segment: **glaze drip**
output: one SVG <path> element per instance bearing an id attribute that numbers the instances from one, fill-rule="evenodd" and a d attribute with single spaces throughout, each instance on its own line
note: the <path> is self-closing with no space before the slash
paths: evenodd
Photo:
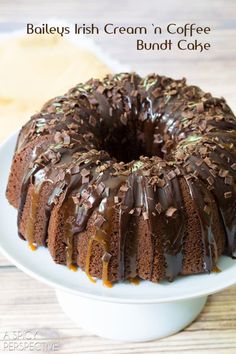
<path id="1" fill-rule="evenodd" d="M 84 84 L 77 85 L 64 95 L 56 97 L 45 104 L 40 113 L 36 114 L 22 129 L 16 146 L 15 157 L 26 161 L 22 176 L 17 179 L 21 189 L 19 200 L 13 204 L 18 204 L 18 228 L 20 237 L 28 240 L 30 246 L 36 245 L 36 227 L 40 221 L 39 212 L 44 208 L 41 234 L 37 236 L 39 245 L 48 246 L 56 261 L 75 270 L 77 265 L 82 267 L 92 281 L 98 273 L 106 286 L 111 286 L 111 282 L 134 278 L 138 276 L 154 281 L 165 279 L 171 281 L 186 271 L 185 251 L 186 238 L 190 237 L 188 230 L 189 211 L 185 207 L 186 200 L 190 200 L 198 218 L 203 252 L 202 273 L 216 270 L 215 264 L 221 253 L 232 256 L 236 248 L 236 152 L 235 148 L 236 130 L 236 119 L 224 99 L 217 99 L 195 86 L 187 86 L 185 80 L 174 80 L 154 74 L 141 79 L 136 73 L 122 73 L 113 76 L 109 75 L 103 81 L 91 80 Z M 58 229 L 53 225 L 54 215 L 62 215 L 59 260 L 58 241 L 53 240 Z M 147 244 L 141 244 L 141 226 L 145 228 Z M 86 251 L 83 257 L 77 245 L 82 238 Z M 140 271 L 143 265 L 140 253 L 144 259 L 148 253 L 148 260 L 145 272 Z M 88 225 L 94 221 L 94 232 L 86 236 Z M 215 221 L 222 225 L 222 231 L 214 228 Z M 27 148 L 31 151 L 31 157 L 24 158 Z M 100 252 L 99 261 L 95 261 L 94 252 Z M 182 184 L 183 180 L 188 188 L 183 193 Z M 22 220 L 27 212 L 29 216 L 26 223 Z M 223 239 L 224 251 L 220 246 L 219 239 Z M 139 252 L 146 247 L 148 252 Z M 8 199 L 15 199 L 8 193 Z"/>

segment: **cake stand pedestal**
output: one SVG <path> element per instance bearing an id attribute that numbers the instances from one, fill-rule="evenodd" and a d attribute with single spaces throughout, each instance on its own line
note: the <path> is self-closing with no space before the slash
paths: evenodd
<path id="1" fill-rule="evenodd" d="M 69 293 L 65 291 L 57 290 L 56 293 L 58 301 L 63 310 L 73 322 L 87 330 L 99 336 L 115 340 L 123 341 L 136 342 L 148 341 L 169 336 L 180 331 L 192 322 L 197 317 L 204 307 L 207 300 L 207 296 L 181 301 L 171 302 L 141 304 L 119 303 L 115 303 L 91 299 Z"/>

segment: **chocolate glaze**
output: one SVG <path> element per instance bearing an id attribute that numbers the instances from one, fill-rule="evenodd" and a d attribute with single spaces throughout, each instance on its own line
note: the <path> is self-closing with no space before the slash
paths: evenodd
<path id="1" fill-rule="evenodd" d="M 152 74 L 142 80 L 138 75 L 122 73 L 114 76 L 108 76 L 103 81 L 91 80 L 84 85 L 80 84 L 73 88 L 66 94 L 49 101 L 40 113 L 36 115 L 23 127 L 17 143 L 16 154 L 21 152 L 30 142 L 35 141 L 35 147 L 30 164 L 26 167 L 24 179 L 22 183 L 20 207 L 18 213 L 18 230 L 20 226 L 30 184 L 34 186 L 30 210 L 30 217 L 26 227 L 25 235 L 18 234 L 32 243 L 40 192 L 47 182 L 51 185 L 51 192 L 46 205 L 46 224 L 48 228 L 52 211 L 57 204 L 66 216 L 65 229 L 67 266 L 71 266 L 76 261 L 73 257 L 73 239 L 85 230 L 90 217 L 96 213 L 97 232 L 89 239 L 85 271 L 90 275 L 90 260 L 93 243 L 97 242 L 102 246 L 104 253 L 101 261 L 103 265 L 102 277 L 105 284 L 109 284 L 110 240 L 113 229 L 112 223 L 117 214 L 119 235 L 118 248 L 118 280 L 125 280 L 125 254 L 127 238 L 132 236 L 134 240 L 129 262 L 131 278 L 137 275 L 137 243 L 135 230 L 139 217 L 143 217 L 148 226 L 152 242 L 152 265 L 154 260 L 157 237 L 161 237 L 160 222 L 164 233 L 162 241 L 165 263 L 165 279 L 172 280 L 182 272 L 184 255 L 183 250 L 187 219 L 180 184 L 181 177 L 186 182 L 200 222 L 204 257 L 204 271 L 209 272 L 214 269 L 218 254 L 212 226 L 213 199 L 217 204 L 224 227 L 227 242 L 225 253 L 232 256 L 235 249 L 236 223 L 236 190 L 235 186 L 236 170 L 235 166 L 236 158 L 235 142 L 236 120 L 232 112 L 223 99 L 217 99 L 203 92 L 196 86 L 187 86 L 184 80 L 176 80 Z M 43 137 L 51 137 L 50 143 L 37 150 L 37 142 Z M 153 268 L 151 267 L 148 279 L 152 279 Z M 42 235 L 43 243 L 46 244 L 47 235 Z"/>

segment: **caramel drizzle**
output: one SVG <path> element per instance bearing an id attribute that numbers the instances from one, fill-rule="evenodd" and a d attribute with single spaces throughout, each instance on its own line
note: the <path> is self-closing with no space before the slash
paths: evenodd
<path id="1" fill-rule="evenodd" d="M 140 279 L 137 277 L 133 278 L 129 278 L 128 280 L 131 284 L 136 285 L 136 286 L 140 284 Z"/>
<path id="2" fill-rule="evenodd" d="M 119 213 L 119 243 L 118 247 L 119 251 L 119 278 L 120 280 L 124 279 L 125 275 L 125 247 L 127 234 L 129 231 L 129 225 L 131 221 L 132 216 L 130 213 L 134 206 L 135 201 L 134 196 L 135 191 L 134 190 L 136 183 L 136 176 L 133 174 L 129 176 L 127 181 L 128 189 L 123 198 L 123 200 L 120 206 Z M 130 263 L 131 273 L 134 278 L 137 271 L 136 262 L 137 264 L 136 256 L 137 254 L 135 238 L 133 236 L 133 255 L 134 256 L 130 255 Z"/>
<path id="3" fill-rule="evenodd" d="M 88 247 L 86 259 L 86 264 L 85 271 L 87 275 L 92 282 L 96 282 L 92 276 L 91 278 L 90 271 L 90 262 L 92 254 L 92 247 L 94 242 L 98 242 L 103 248 L 104 250 L 104 254 L 109 252 L 109 246 L 108 237 L 110 236 L 112 229 L 111 224 L 107 221 L 105 221 L 102 229 L 97 230 L 95 235 L 90 238 L 88 242 Z M 102 262 L 102 277 L 103 283 L 107 283 L 108 281 L 108 272 L 109 260 L 106 260 L 104 256 L 103 255 Z M 104 214 L 107 218 L 107 220 L 111 220 L 113 211 L 111 207 L 107 207 L 107 198 L 104 198 L 101 203 L 100 206 L 103 204 L 106 211 Z"/>
<path id="4" fill-rule="evenodd" d="M 34 237 L 35 221 L 36 217 L 37 209 L 39 198 L 39 192 L 42 184 L 39 184 L 39 186 L 35 187 L 39 190 L 33 190 L 32 193 L 31 198 L 31 202 L 29 214 L 27 221 L 26 230 L 25 234 L 30 248 L 32 249 L 30 250 L 36 250 L 37 247 L 35 243 Z"/>
<path id="5" fill-rule="evenodd" d="M 90 275 L 90 262 L 92 254 L 92 250 L 93 242 L 97 242 L 103 247 L 104 253 L 102 259 L 102 280 L 105 286 L 110 287 L 109 276 L 109 264 L 111 256 L 109 252 L 110 252 L 110 239 L 112 232 L 113 227 L 112 223 L 112 219 L 115 211 L 113 205 L 114 196 L 117 190 L 122 182 L 122 178 L 116 177 L 110 177 L 103 181 L 105 187 L 104 192 L 103 198 L 99 204 L 98 213 L 103 216 L 105 221 L 101 227 L 96 229 L 96 234 L 90 237 L 88 244 L 86 259 L 85 271 L 87 275 L 92 282 L 95 282 L 94 278 Z"/>
<path id="6" fill-rule="evenodd" d="M 29 244 L 29 246 L 32 250 L 36 250 L 37 246 L 36 246 L 34 238 L 35 224 L 38 207 L 40 198 L 40 193 L 45 182 L 46 182 L 45 177 L 44 170 L 40 170 L 34 177 L 34 187 L 32 191 L 30 203 L 29 213 L 26 226 L 25 234 Z"/>
<path id="7" fill-rule="evenodd" d="M 75 205 L 72 199 L 72 198 L 69 197 L 66 203 L 64 203 L 63 208 L 64 212 L 64 216 L 66 220 L 65 228 L 64 230 L 65 234 L 66 246 L 66 264 L 69 269 L 73 270 L 77 267 L 74 265 L 73 254 L 73 244 L 74 240 L 72 228 L 72 222 L 70 219 L 75 212 Z"/>
<path id="8" fill-rule="evenodd" d="M 68 267 L 71 271 L 76 272 L 77 272 L 78 268 L 76 265 L 72 264 L 71 263 Z"/>
<path id="9" fill-rule="evenodd" d="M 96 188 L 94 189 L 93 189 L 90 195 L 93 201 L 91 208 L 86 210 L 85 214 L 81 215 L 80 212 L 81 209 L 75 210 L 75 215 L 76 221 L 73 226 L 73 236 L 78 233 L 83 231 L 87 224 L 87 222 L 92 213 L 98 205 L 102 199 L 102 195 L 97 194 Z M 98 235 L 95 235 L 90 238 L 88 242 L 88 248 L 86 258 L 85 267 L 85 271 L 87 275 L 90 280 L 91 281 L 95 283 L 96 282 L 94 278 L 90 275 L 90 260 L 92 251 L 92 247 L 93 241 L 95 241 L 100 242 L 99 237 L 95 237 Z M 95 174 L 93 179 L 89 182 L 89 185 L 93 185 L 98 184 L 103 181 L 104 176 L 98 175 L 97 177 L 96 174 Z M 80 190 L 86 185 L 82 184 Z M 102 243 L 104 247 L 104 243 L 102 239 Z M 106 280 L 104 274 L 104 281 Z M 103 265 L 105 265 L 105 262 L 103 262 Z"/>
<path id="10" fill-rule="evenodd" d="M 166 225 L 166 239 L 168 247 L 165 245 L 165 256 L 167 264 L 167 272 L 166 276 L 171 279 L 181 271 L 182 265 L 182 244 L 184 232 L 184 222 L 185 218 L 181 209 L 182 203 L 178 182 L 174 180 L 168 184 L 166 188 L 160 189 L 151 197 L 157 202 L 163 199 L 169 205 L 175 200 L 178 211 L 177 222 L 173 220 L 169 221 Z M 124 98 L 126 98 L 130 107 L 133 111 L 135 118 L 138 117 L 137 107 L 140 103 L 143 109 L 147 103 L 148 107 L 147 125 L 143 125 L 148 140 L 150 134 L 152 134 L 154 126 L 148 126 L 149 121 L 159 120 L 158 124 L 162 123 L 160 133 L 164 132 L 165 126 L 173 139 L 179 133 L 177 124 L 179 107 L 174 115 L 169 114 L 173 107 L 172 103 L 177 99 L 171 99 L 171 103 L 165 105 L 166 114 L 157 114 L 159 102 L 163 102 L 159 99 L 137 99 L 136 106 L 133 105 L 134 99 L 131 94 L 131 90 L 137 87 L 140 82 L 140 78 L 134 74 L 134 81 L 130 75 L 127 79 L 124 73 L 124 81 L 122 77 L 116 76 L 115 79 L 123 83 L 127 89 L 129 95 L 122 96 L 122 100 L 114 118 L 119 118 L 119 109 L 123 111 Z M 234 202 L 225 200 L 221 190 L 222 184 L 221 182 L 217 188 L 218 178 L 216 184 L 215 182 L 213 193 L 217 201 L 223 220 L 228 241 L 227 252 L 232 255 L 236 231 L 235 211 L 236 207 L 236 202 L 234 197 Z M 205 247 L 205 258 L 206 270 L 212 266 L 211 244 L 215 247 L 215 241 L 209 236 L 209 232 L 212 222 L 211 218 L 202 213 L 199 207 L 203 200 L 199 192 L 197 184 L 191 183 L 187 179 L 191 196 L 195 201 L 203 232 L 203 239 Z M 154 241 L 155 237 L 158 218 L 152 215 L 153 206 L 149 195 L 154 193 L 143 183 L 141 195 L 143 199 L 142 204 L 149 216 L 149 229 Z M 131 218 L 124 213 L 120 212 L 120 278 L 124 278 L 124 258 L 125 242 L 127 234 L 125 229 L 129 225 Z M 30 180 L 40 168 L 36 163 L 32 169 L 26 175 L 22 187 L 22 196 L 18 216 L 18 225 L 21 217 L 26 198 Z M 88 249 L 88 253 L 86 261 L 86 271 L 88 276 L 93 240 L 103 244 L 105 251 L 109 249 L 109 241 L 104 235 L 101 237 L 93 237 L 89 240 Z M 109 110 L 109 100 L 102 95 L 92 94 L 98 98 L 100 107 L 103 109 L 104 116 L 110 119 Z M 81 232 L 85 227 L 90 213 L 88 213 L 79 226 L 69 230 L 67 238 L 70 239 L 75 232 Z M 235 122 L 222 121 L 218 122 L 214 122 L 210 121 L 210 123 L 223 129 L 235 129 L 236 125 Z M 32 231 L 36 212 L 32 204 L 31 211 L 31 218 L 27 227 L 29 236 L 27 236 L 28 239 L 32 238 Z M 193 157 L 193 165 L 198 171 L 204 185 L 206 184 L 205 178 L 209 175 L 205 166 L 204 170 L 196 166 Z M 150 96 L 152 91 L 159 87 L 159 78 L 150 86 L 151 90 L 146 88 L 145 84 L 146 80 L 142 81 L 140 87 L 143 86 Z M 52 126 L 52 132 L 59 128 L 60 129 L 66 128 L 67 124 L 74 120 L 70 116 L 65 122 L 58 125 L 58 119 L 56 124 Z M 108 269 L 109 261 L 103 260 L 103 279 L 104 283 L 108 281 Z M 127 212 L 133 203 L 137 202 L 137 194 L 132 201 L 125 202 L 124 205 L 129 204 Z M 46 115 L 43 119 L 45 120 L 45 124 L 52 119 L 53 115 Z M 177 226 L 178 233 L 177 242 L 175 236 L 174 231 Z M 231 151 L 230 156 L 234 162 L 236 157 Z M 149 145 L 150 154 L 154 152 L 153 147 Z M 193 134 L 185 128 L 185 134 Z M 37 201 L 38 196 L 37 193 L 32 197 Z M 135 266 L 135 256 L 132 259 L 133 266 Z M 129 82 L 133 82 L 138 81 L 133 85 L 129 86 Z M 225 144 L 225 149 L 229 149 L 229 144 Z M 72 184 L 68 190 L 73 190 L 74 186 Z M 66 255 L 69 260 L 71 255 Z M 231 186 L 231 192 L 235 193 Z M 111 217 L 107 221 L 111 223 Z M 153 253 L 155 244 L 153 242 Z M 201 92 L 198 88 L 197 93 Z M 64 195 L 68 196 L 67 191 Z M 90 212 L 96 208 L 93 207 Z M 97 199 L 98 205 L 100 200 Z M 141 88 L 139 91 L 141 95 Z M 183 104 L 187 102 L 182 101 Z"/>
<path id="11" fill-rule="evenodd" d="M 67 265 L 70 269 L 74 270 L 75 264 L 73 264 L 72 253 L 73 255 L 73 244 L 74 236 L 84 230 L 87 224 L 87 222 L 93 211 L 99 203 L 102 198 L 103 197 L 97 194 L 96 189 L 92 188 L 89 200 L 91 197 L 93 201 L 91 208 L 88 209 L 83 206 L 76 208 L 70 192 L 77 191 L 78 194 L 89 186 L 92 186 L 102 181 L 104 177 L 101 175 L 94 172 L 96 165 L 97 156 L 94 156 L 86 162 L 82 157 L 76 160 L 71 166 L 71 168 L 74 166 L 80 166 L 76 174 L 72 176 L 70 176 L 70 180 L 65 189 L 64 185 L 61 189 L 57 184 L 54 189 L 49 199 L 49 200 L 53 200 L 53 196 L 59 196 L 64 193 L 63 199 L 61 207 L 64 209 L 67 220 L 65 229 L 66 237 L 66 261 Z M 92 180 L 87 183 L 82 183 L 82 177 L 80 172 L 83 168 L 90 168 L 93 176 Z M 50 211 L 54 204 L 52 201 L 49 207 L 49 219 L 50 217 Z M 88 266 L 90 256 L 86 260 L 86 268 L 90 267 Z M 67 219 L 73 215 L 74 221 Z M 89 241 L 88 252 L 89 254 L 91 245 Z M 95 280 L 88 274 L 90 280 L 93 281 Z M 103 159 L 107 157 L 103 157 L 102 161 Z"/>
<path id="12" fill-rule="evenodd" d="M 85 271 L 85 272 L 87 276 L 91 282 L 96 283 L 96 281 L 90 274 L 90 261 L 92 253 L 92 247 L 93 241 L 94 241 L 92 237 L 91 237 L 88 242 L 88 246 L 86 258 Z"/>
<path id="13" fill-rule="evenodd" d="M 29 242 L 29 247 L 31 250 L 32 251 L 36 251 L 37 250 L 37 246 L 33 244 L 30 244 Z"/>
<path id="14" fill-rule="evenodd" d="M 39 166 L 35 164 L 33 168 L 28 171 L 27 172 L 23 180 L 21 188 L 21 197 L 20 204 L 18 210 L 17 220 L 18 230 L 18 234 L 21 239 L 25 239 L 21 233 L 20 230 L 20 225 L 21 219 L 23 212 L 25 204 L 29 186 L 32 179 L 33 174 L 37 172 L 39 170 Z"/>
<path id="15" fill-rule="evenodd" d="M 65 215 L 67 221 L 65 227 L 66 251 L 66 263 L 68 267 L 72 270 L 77 269 L 77 266 L 73 263 L 77 261 L 73 259 L 73 254 L 74 236 L 80 232 L 86 227 L 87 221 L 97 204 L 98 204 L 101 197 L 93 193 L 89 196 L 93 198 L 93 205 L 91 209 L 80 208 L 76 207 L 72 198 L 71 192 L 76 191 L 79 193 L 85 188 L 92 184 L 101 180 L 101 176 L 94 173 L 94 166 L 96 166 L 95 162 L 97 157 L 94 156 L 86 162 L 82 157 L 73 162 L 70 168 L 73 168 L 73 166 L 80 166 L 76 174 L 70 177 L 65 188 L 64 184 L 61 188 L 57 184 L 48 200 L 53 200 L 53 196 L 60 196 L 63 192 L 64 194 L 61 207 L 64 211 Z M 82 183 L 82 177 L 80 171 L 84 168 L 90 168 L 94 175 L 93 179 L 87 183 Z M 50 212 L 52 209 L 54 204 L 52 201 L 49 207 L 48 218 L 50 218 Z M 74 217 L 74 221 L 70 219 Z"/>
<path id="16" fill-rule="evenodd" d="M 35 183 L 34 181 L 36 174 L 40 176 L 41 173 L 43 177 L 39 177 L 39 181 L 36 183 L 40 183 L 40 179 L 47 179 L 46 175 L 44 176 L 45 173 L 44 168 L 50 163 L 50 159 L 48 161 L 41 165 L 38 163 L 34 163 L 33 167 L 31 168 L 29 163 L 28 169 L 26 169 L 26 172 L 22 182 L 21 189 L 21 197 L 20 204 L 18 210 L 17 222 L 18 228 L 18 233 L 20 238 L 24 239 L 23 235 L 21 235 L 20 230 L 20 224 L 26 200 L 28 194 L 28 190 L 31 182 Z M 36 150 L 34 149 L 32 153 L 31 159 L 31 163 L 39 158 L 42 154 L 41 149 Z M 62 154 L 60 155 L 67 155 L 68 153 L 68 149 L 63 146 L 62 145 L 58 151 Z M 78 150 L 82 149 L 81 148 L 80 146 L 76 146 L 69 151 L 70 154 L 72 154 Z M 52 144 L 51 147 L 57 146 L 56 145 L 56 144 Z M 50 217 L 50 213 L 48 213 L 48 220 Z M 53 183 L 53 182 L 48 179 L 49 181 Z"/>
<path id="17" fill-rule="evenodd" d="M 91 214 L 95 207 L 98 201 L 94 197 L 94 205 L 90 210 L 86 210 L 86 214 L 85 212 L 82 216 L 78 210 L 82 210 L 77 208 L 76 208 L 72 198 L 68 194 L 69 194 L 71 189 L 72 189 L 72 185 L 76 185 L 79 193 L 87 185 L 82 183 L 82 178 L 79 173 L 74 180 L 76 181 L 71 182 L 68 186 L 67 190 L 65 193 L 65 198 L 67 194 L 70 207 L 68 207 L 67 201 L 63 206 L 66 211 L 67 217 L 74 215 L 75 219 L 75 223 L 68 219 L 66 226 L 66 239 L 67 247 L 66 252 L 67 266 L 70 268 L 73 262 L 72 258 L 74 238 L 75 234 L 82 231 L 85 227 L 87 223 L 87 220 Z M 86 164 L 82 165 L 81 169 L 86 167 L 90 167 L 95 162 L 92 160 Z M 92 181 L 89 182 L 90 186 L 97 178 L 99 181 L 99 178 L 94 177 Z M 76 223 L 80 214 L 81 216 L 80 224 Z M 88 278 L 92 281 L 91 277 Z M 87 265 L 87 259 L 86 262 Z"/>

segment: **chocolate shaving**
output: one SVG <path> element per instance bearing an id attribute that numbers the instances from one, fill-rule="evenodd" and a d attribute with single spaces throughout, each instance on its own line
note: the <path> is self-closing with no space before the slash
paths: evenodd
<path id="1" fill-rule="evenodd" d="M 206 155 L 207 153 L 207 148 L 205 147 L 200 147 L 199 149 L 199 153 L 202 155 Z"/>
<path id="2" fill-rule="evenodd" d="M 120 191 L 122 192 L 126 192 L 130 189 L 129 188 L 127 185 L 122 185 L 120 188 Z"/>
<path id="3" fill-rule="evenodd" d="M 112 116 L 113 114 L 113 108 L 111 106 L 109 109 L 109 116 Z"/>
<path id="4" fill-rule="evenodd" d="M 201 121 L 199 124 L 199 127 L 202 132 L 204 132 L 206 130 L 207 124 L 206 120 L 203 120 L 205 121 Z"/>
<path id="5" fill-rule="evenodd" d="M 130 94 L 132 97 L 136 97 L 138 95 L 138 91 L 136 90 L 132 90 Z"/>
<path id="6" fill-rule="evenodd" d="M 62 142 L 63 138 L 62 140 L 62 136 L 60 132 L 56 132 L 54 136 L 54 140 L 56 144 L 57 142 L 57 144 Z"/>
<path id="7" fill-rule="evenodd" d="M 74 123 L 70 123 L 69 125 L 68 123 L 68 128 L 72 130 L 77 130 L 78 128 L 78 124 Z"/>
<path id="8" fill-rule="evenodd" d="M 155 207 L 156 211 L 157 209 L 158 214 L 161 214 L 162 211 L 162 207 L 160 203 L 158 202 Z"/>
<path id="9" fill-rule="evenodd" d="M 58 181 L 63 181 L 65 178 L 65 173 L 66 175 L 65 171 L 61 170 L 59 170 L 58 177 Z"/>
<path id="10" fill-rule="evenodd" d="M 89 100 L 90 104 L 96 106 L 94 105 L 98 105 L 98 101 L 93 97 L 90 97 Z"/>
<path id="11" fill-rule="evenodd" d="M 96 125 L 96 120 L 94 116 L 90 116 L 89 119 L 90 126 L 91 124 L 94 128 Z"/>
<path id="12" fill-rule="evenodd" d="M 105 184 L 102 182 L 100 182 L 97 186 L 97 191 L 100 196 L 103 192 L 105 188 Z"/>
<path id="13" fill-rule="evenodd" d="M 89 182 L 89 177 L 82 176 L 82 184 L 85 184 Z"/>
<path id="14" fill-rule="evenodd" d="M 174 171 L 177 176 L 181 175 L 181 172 L 179 168 L 177 166 Z"/>
<path id="15" fill-rule="evenodd" d="M 90 175 L 90 171 L 85 168 L 83 168 L 80 173 L 82 177 L 86 177 L 86 176 Z"/>
<path id="16" fill-rule="evenodd" d="M 95 218 L 94 224 L 97 228 L 101 228 L 101 227 L 104 223 L 105 221 L 106 223 L 106 220 L 103 216 L 99 214 L 96 219 Z"/>
<path id="17" fill-rule="evenodd" d="M 163 95 L 162 92 L 161 88 L 157 87 L 159 88 L 156 88 L 156 89 L 152 91 L 152 94 L 154 97 L 155 98 L 161 97 Z"/>
<path id="18" fill-rule="evenodd" d="M 80 171 L 80 166 L 73 166 L 71 169 L 71 174 L 74 175 L 79 173 Z"/>
<path id="19" fill-rule="evenodd" d="M 160 144 L 163 143 L 163 136 L 162 138 L 161 134 L 154 134 L 154 141 L 152 141 L 156 144 Z"/>
<path id="20" fill-rule="evenodd" d="M 69 135 L 65 132 L 62 133 L 63 141 L 64 145 L 69 145 L 71 140 Z"/>
<path id="21" fill-rule="evenodd" d="M 236 163 L 233 163 L 231 166 L 232 169 L 235 170 L 236 170 Z"/>
<path id="22" fill-rule="evenodd" d="M 211 214 L 211 210 L 209 206 L 207 205 L 205 205 L 203 210 L 205 210 L 203 211 L 209 215 Z"/>
<path id="23" fill-rule="evenodd" d="M 229 175 L 227 176 L 226 176 L 224 180 L 225 184 L 232 185 L 233 185 L 233 177 Z"/>
<path id="24" fill-rule="evenodd" d="M 171 180 L 176 177 L 176 175 L 174 171 L 173 170 L 171 171 L 167 174 L 167 178 L 170 180 Z"/>
<path id="25" fill-rule="evenodd" d="M 185 132 L 181 132 L 178 136 L 178 140 L 181 140 L 186 138 L 186 136 Z"/>
<path id="26" fill-rule="evenodd" d="M 199 168 L 202 164 L 203 162 L 203 160 L 199 158 L 195 163 Z"/>
<path id="27" fill-rule="evenodd" d="M 207 157 L 206 158 L 205 156 L 204 161 L 210 168 L 212 165 L 212 164 L 211 160 Z"/>
<path id="28" fill-rule="evenodd" d="M 86 189 L 82 191 L 81 196 L 83 199 L 84 200 L 88 199 L 90 195 L 88 191 Z"/>
<path id="29" fill-rule="evenodd" d="M 110 253 L 106 252 L 105 252 L 102 257 L 102 262 L 106 263 L 110 263 L 109 262 L 112 256 Z"/>
<path id="30" fill-rule="evenodd" d="M 172 96 L 177 94 L 177 90 L 172 90 L 168 92 L 168 95 Z"/>
<path id="31" fill-rule="evenodd" d="M 192 111 L 184 111 L 183 113 L 182 111 L 182 116 L 185 118 L 189 119 L 193 118 L 194 114 Z"/>
<path id="32" fill-rule="evenodd" d="M 105 195 L 108 197 L 110 193 L 110 189 L 111 188 L 107 187 L 105 189 Z"/>
<path id="33" fill-rule="evenodd" d="M 78 205 L 80 202 L 80 197 L 76 195 L 77 196 L 72 196 L 72 201 L 73 199 L 74 204 Z"/>
<path id="34" fill-rule="evenodd" d="M 114 196 L 114 203 L 117 204 L 119 203 L 119 197 L 118 196 Z"/>
<path id="35" fill-rule="evenodd" d="M 212 176 L 208 176 L 207 179 L 207 183 L 208 181 L 209 185 L 213 185 L 214 183 L 214 178 Z"/>
<path id="36" fill-rule="evenodd" d="M 220 177 L 224 178 L 228 175 L 229 171 L 228 170 L 220 169 L 219 174 Z"/>
<path id="37" fill-rule="evenodd" d="M 227 199 L 232 197 L 232 191 L 229 191 L 224 193 L 224 198 Z"/>
<path id="38" fill-rule="evenodd" d="M 165 215 L 168 217 L 172 217 L 176 214 L 177 210 L 177 209 L 173 207 L 169 207 L 166 212 Z"/>
<path id="39" fill-rule="evenodd" d="M 49 150 L 45 152 L 43 156 L 46 160 L 51 160 L 52 163 L 55 164 L 60 161 L 61 158 L 61 154 L 58 152 L 54 152 L 53 150 Z"/>
<path id="40" fill-rule="evenodd" d="M 105 90 L 105 87 L 101 85 L 99 86 L 98 87 L 96 91 L 101 94 L 103 94 Z"/>
<path id="41" fill-rule="evenodd" d="M 164 187 L 166 183 L 164 179 L 162 179 L 158 178 L 157 183 L 158 187 L 163 188 Z"/>
<path id="42" fill-rule="evenodd" d="M 200 114 L 204 112 L 204 103 L 203 102 L 199 102 L 198 104 L 197 102 L 196 109 L 199 114 Z"/>
<path id="43" fill-rule="evenodd" d="M 83 203 L 84 205 L 87 209 L 91 209 L 93 205 L 92 204 L 89 200 L 85 200 Z"/>
<path id="44" fill-rule="evenodd" d="M 211 169 L 209 171 L 212 176 L 215 177 L 217 176 L 217 172 L 215 170 Z"/>
<path id="45" fill-rule="evenodd" d="M 127 115 L 125 114 L 123 114 L 120 116 L 120 120 L 123 125 L 127 125 Z"/>

